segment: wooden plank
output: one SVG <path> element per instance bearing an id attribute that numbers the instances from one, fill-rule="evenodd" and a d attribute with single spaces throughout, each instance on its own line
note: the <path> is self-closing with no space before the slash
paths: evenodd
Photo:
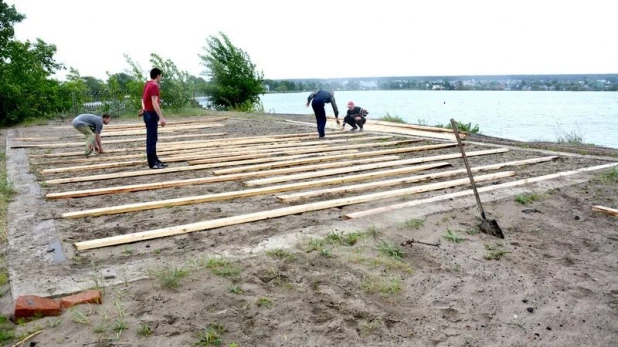
<path id="1" fill-rule="evenodd" d="M 256 149 L 282 148 L 287 147 L 293 148 L 313 146 L 324 146 L 331 145 L 335 143 L 348 147 L 345 143 L 360 142 L 364 142 L 384 140 L 391 138 L 393 136 L 377 136 L 375 137 L 364 137 L 354 138 L 338 139 L 326 141 L 301 141 L 298 139 L 285 139 L 277 140 L 273 139 L 270 144 L 261 144 L 258 146 L 246 144 L 241 144 L 229 146 L 214 146 L 210 144 L 198 144 L 175 148 L 165 148 L 165 150 L 180 150 L 184 148 L 201 148 L 208 149 L 208 153 L 221 152 L 231 153 L 236 152 L 242 152 L 244 155 L 248 150 L 254 153 Z"/>
<path id="2" fill-rule="evenodd" d="M 395 127 L 399 127 L 419 130 L 426 131 L 434 132 L 438 132 L 453 133 L 453 130 L 449 128 L 443 128 L 427 126 L 416 125 L 403 123 L 398 123 L 382 121 L 370 119 L 367 119 L 367 123 L 371 123 L 381 125 Z M 467 134 L 464 132 L 460 132 L 460 134 Z"/>
<path id="3" fill-rule="evenodd" d="M 161 127 L 158 129 L 158 133 L 166 133 L 180 131 L 190 132 L 191 131 L 199 131 L 206 128 L 220 127 L 224 127 L 226 125 L 219 123 L 211 123 L 207 124 L 202 124 L 198 126 L 188 126 L 166 127 Z M 101 136 L 104 137 L 123 136 L 146 135 L 146 128 L 143 129 L 136 130 L 116 131 L 108 132 L 102 131 Z M 84 136 L 78 134 L 74 136 Z"/>
<path id="4" fill-rule="evenodd" d="M 49 180 L 44 182 L 49 185 L 104 180 L 109 179 L 133 177 L 171 173 L 209 169 L 223 165 L 230 166 L 231 161 L 223 163 L 218 163 L 168 168 L 153 170 L 152 169 L 135 171 L 96 175 L 75 177 Z M 220 182 L 250 177 L 255 177 L 266 176 L 275 170 L 261 171 L 253 173 L 247 173 L 212 177 L 208 177 L 211 181 L 205 181 L 202 183 L 211 182 Z M 347 165 L 357 162 L 366 161 L 364 162 L 375 161 L 393 160 L 394 156 L 383 157 L 348 161 Z M 311 166 L 305 166 L 306 170 L 312 169 Z M 292 172 L 288 168 L 286 172 Z M 282 168 L 279 172 L 284 172 Z"/>
<path id="5" fill-rule="evenodd" d="M 221 133 L 211 133 L 189 134 L 180 135 L 162 136 L 158 137 L 159 142 L 157 143 L 160 145 L 167 142 L 164 140 L 169 140 L 187 138 L 201 137 L 222 136 L 226 135 L 228 133 L 223 132 Z M 78 147 L 82 147 L 86 145 L 84 141 L 79 142 L 65 142 L 54 144 L 46 144 L 46 147 L 36 146 L 38 147 L 30 147 L 33 148 L 55 148 Z M 104 145 L 112 144 L 126 143 L 139 142 L 145 142 L 146 138 L 142 137 L 142 138 L 119 139 L 111 140 L 105 140 Z M 92 160 L 90 157 L 85 159 L 79 159 L 82 160 Z M 28 148 L 26 147 L 14 147 L 17 148 Z M 83 151 L 79 152 L 83 155 Z"/>
<path id="6" fill-rule="evenodd" d="M 240 140 L 222 139 L 218 139 L 191 141 L 185 141 L 163 142 L 157 144 L 159 150 L 172 150 L 198 148 L 203 148 L 211 145 L 216 146 L 239 144 L 266 143 L 271 142 L 283 142 L 300 141 L 299 139 L 287 138 L 278 139 L 273 137 L 274 138 L 246 139 Z M 22 148 L 61 148 L 73 146 L 84 146 L 86 142 L 80 142 L 45 144 L 30 144 L 18 145 Z M 106 150 L 106 152 L 111 153 L 125 152 L 144 151 L 146 146 L 144 146 L 126 148 Z M 45 157 L 61 156 L 64 153 L 59 153 L 57 154 L 50 154 Z M 114 143 L 106 139 L 103 143 L 104 144 Z M 38 158 L 41 156 L 31 155 L 32 158 Z M 77 152 L 83 156 L 83 151 L 81 152 Z"/>
<path id="7" fill-rule="evenodd" d="M 211 159 L 211 163 L 223 163 L 219 166 L 224 166 L 237 165 L 239 161 L 243 164 L 251 164 L 258 163 L 273 162 L 290 159 L 305 158 L 312 154 L 297 155 L 282 157 L 266 157 L 274 154 L 264 153 L 262 158 L 257 158 L 261 154 L 255 154 L 244 156 L 216 158 Z M 40 170 L 39 172 L 44 175 L 49 174 L 69 172 L 75 172 L 99 170 L 126 167 L 146 164 L 145 160 L 139 160 L 137 161 L 133 161 L 110 163 L 106 163 L 87 165 L 67 167 L 48 169 Z M 184 157 L 177 158 L 171 157 L 165 160 L 167 163 L 185 161 Z M 353 152 L 344 151 L 350 153 L 343 156 L 349 157 Z M 241 162 L 241 159 L 246 159 L 247 157 L 254 160 L 244 160 Z M 225 162 L 231 162 L 236 160 L 236 164 Z M 356 150 L 352 150 L 350 151 L 359 152 Z"/>
<path id="8" fill-rule="evenodd" d="M 376 171 L 354 175 L 334 177 L 323 179 L 276 186 L 283 191 L 290 190 L 286 187 L 298 187 L 298 189 L 316 187 L 320 187 L 326 185 L 340 184 L 377 178 L 406 174 L 451 165 L 447 162 L 437 162 L 435 163 L 409 166 L 401 168 L 380 171 Z M 175 183 L 185 183 L 185 181 L 180 181 L 164 182 L 166 185 L 162 187 L 155 186 L 152 184 L 145 184 L 116 187 L 112 187 L 55 193 L 48 193 L 45 198 L 52 199 L 79 198 L 84 197 L 108 194 L 112 194 L 173 187 Z M 181 184 L 181 185 L 201 184 L 201 182 L 189 182 L 189 184 Z M 250 190 L 242 190 L 245 192 Z"/>
<path id="9" fill-rule="evenodd" d="M 266 138 L 270 139 L 299 138 L 315 137 L 315 133 L 300 133 L 296 134 L 292 133 L 292 134 L 269 135 L 249 137 L 235 137 L 223 139 L 223 140 L 246 141 L 244 140 L 262 139 Z M 43 154 L 31 154 L 29 158 L 50 158 L 72 156 L 84 156 L 83 150 L 78 152 L 53 153 Z M 110 150 L 106 150 L 107 153 L 123 153 L 137 151 L 144 151 L 146 147 L 140 147 L 138 148 L 120 149 Z M 358 134 L 343 133 L 341 134 L 334 135 L 330 138 L 337 136 L 338 137 L 358 136 L 362 134 Z M 367 135 L 367 133 L 363 133 L 363 135 Z M 84 144 L 82 141 L 81 143 L 83 146 Z"/>
<path id="10" fill-rule="evenodd" d="M 433 138 L 454 141 L 455 139 L 454 135 L 447 133 L 443 133 L 430 131 L 426 131 L 406 128 L 385 126 L 384 125 L 372 124 L 369 120 L 364 127 L 365 131 L 378 132 L 395 133 L 399 133 L 407 135 L 416 136 L 424 138 Z M 336 129 L 340 127 L 334 123 L 334 119 L 328 119 L 327 123 L 327 127 Z M 287 122 L 296 124 L 313 125 L 312 123 L 288 120 L 284 120 Z"/>
<path id="11" fill-rule="evenodd" d="M 264 179 L 251 180 L 244 183 L 247 186 L 254 186 L 270 184 L 316 177 L 318 176 L 302 173 L 304 174 L 299 174 L 273 177 Z M 427 162 L 452 159 L 461 157 L 461 153 L 455 153 L 453 154 L 440 155 L 431 157 L 424 157 L 405 160 L 406 163 L 402 164 L 395 164 L 398 165 L 402 165 L 417 164 Z M 362 167 L 349 167 L 351 168 L 346 168 L 327 170 L 318 173 L 322 176 L 336 175 L 359 171 L 368 170 Z M 505 148 L 500 149 L 477 151 L 466 153 L 469 156 L 475 156 L 502 153 L 509 150 Z M 388 167 L 388 163 L 374 164 L 382 166 L 375 168 Z"/>
<path id="12" fill-rule="evenodd" d="M 174 120 L 170 122 L 167 122 L 168 125 L 189 124 L 207 122 L 215 122 L 227 120 L 230 117 L 210 117 L 212 118 L 207 118 L 184 120 Z M 146 125 L 142 122 L 136 123 L 117 123 L 113 122 L 113 124 L 107 125 L 106 128 L 112 127 L 113 128 L 128 128 L 143 127 Z M 54 129 L 69 129 L 74 127 L 71 125 L 65 125 L 63 126 L 57 126 L 51 127 Z"/>
<path id="13" fill-rule="evenodd" d="M 598 205 L 594 206 L 593 205 L 592 210 L 595 211 L 605 213 L 614 216 L 618 216 L 618 209 L 613 209 L 611 208 Z"/>
<path id="14" fill-rule="evenodd" d="M 345 215 L 344 218 L 349 219 L 353 219 L 366 217 L 377 214 L 381 214 L 395 210 L 419 205 L 429 203 L 433 203 L 445 200 L 463 197 L 473 194 L 473 190 L 471 190 L 442 195 L 426 199 L 412 201 L 361 211 L 350 213 Z M 541 176 L 523 179 L 505 183 L 478 188 L 479 193 L 529 184 L 562 177 L 570 176 L 584 172 L 600 170 L 618 166 L 618 163 L 611 163 L 602 165 L 584 168 Z"/>
<path id="15" fill-rule="evenodd" d="M 347 178 L 327 179 L 305 182 L 243 190 L 197 196 L 185 197 L 180 198 L 130 204 L 65 213 L 61 216 L 64 218 L 76 218 L 100 216 L 154 209 L 202 203 L 207 202 L 220 201 L 238 198 L 244 198 L 249 197 L 302 189 L 342 183 L 349 180 L 359 180 L 364 178 L 350 176 Z M 430 164 L 418 165 L 405 168 L 407 173 L 423 171 L 450 165 L 448 162 L 439 162 Z"/>
<path id="16" fill-rule="evenodd" d="M 319 151 L 324 152 L 329 152 L 340 151 L 342 147 L 337 147 L 329 145 L 327 141 L 321 141 L 322 146 L 308 146 L 306 147 L 300 146 L 294 149 L 287 149 L 286 154 L 292 154 L 315 153 Z M 345 149 L 355 149 L 371 147 L 392 146 L 416 142 L 415 140 L 404 140 L 402 141 L 395 141 L 371 143 L 363 144 L 345 145 Z M 256 153 L 278 152 L 282 149 L 259 149 L 255 150 L 251 150 L 251 152 Z M 193 160 L 188 160 L 189 165 L 198 165 L 202 163 L 201 159 L 197 159 Z M 246 154 L 245 150 L 242 151 L 224 152 L 228 155 Z M 210 158 L 214 156 L 219 156 L 219 154 L 207 154 L 202 157 L 205 158 Z M 443 144 L 441 148 L 456 146 L 456 144 Z"/>
<path id="17" fill-rule="evenodd" d="M 75 248 L 80 251 L 147 240 L 211 229 L 261 220 L 308 212 L 384 199 L 404 196 L 470 184 L 469 178 L 462 179 L 430 184 L 397 190 L 388 191 L 346 198 L 318 202 L 309 204 L 294 206 L 224 218 L 165 228 L 134 233 L 74 243 Z M 513 176 L 514 171 L 478 176 L 475 181 L 481 182 Z"/>
<path id="18" fill-rule="evenodd" d="M 48 169 L 44 169 L 39 171 L 40 173 L 45 175 L 49 174 L 69 172 L 79 172 L 84 171 L 99 170 L 113 168 L 118 168 L 139 165 L 143 165 L 145 160 L 140 160 L 138 161 L 131 161 L 123 162 L 107 163 L 88 165 L 77 166 L 58 168 Z"/>
<path id="19" fill-rule="evenodd" d="M 445 178 L 467 173 L 466 169 L 459 169 L 436 173 L 426 174 L 394 179 L 340 187 L 331 188 L 293 194 L 275 196 L 281 201 L 287 203 L 318 197 L 323 197 L 333 195 L 350 193 L 351 192 L 366 191 L 374 189 L 419 182 L 441 178 Z M 517 166 L 535 163 L 546 162 L 558 158 L 556 155 L 552 157 L 547 157 L 501 163 L 470 168 L 472 172 L 476 172 L 493 170 L 497 170 L 509 166 Z"/>
<path id="20" fill-rule="evenodd" d="M 351 158 L 358 158 L 365 157 L 388 154 L 394 154 L 392 153 L 384 153 L 390 150 L 384 151 L 374 151 L 364 152 L 352 155 L 339 155 L 327 156 L 319 158 L 310 158 L 294 161 L 263 164 L 225 169 L 216 170 L 212 172 L 215 175 L 230 174 L 249 171 L 254 171 L 279 167 L 315 162 L 333 160 Z M 432 145 L 412 147 L 417 151 L 428 150 L 451 147 L 445 144 L 441 144 L 439 145 Z"/>

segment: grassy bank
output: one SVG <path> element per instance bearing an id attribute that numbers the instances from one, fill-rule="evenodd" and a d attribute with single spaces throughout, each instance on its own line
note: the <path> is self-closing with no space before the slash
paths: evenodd
<path id="1" fill-rule="evenodd" d="M 14 193 L 14 189 L 7 177 L 6 164 L 6 157 L 4 143 L 4 137 L 0 135 L 0 223 L 0 297 L 5 296 L 9 290 L 9 280 L 5 255 L 5 251 L 7 243 L 6 220 L 6 214 L 10 200 Z M 14 329 L 12 324 L 5 316 L 0 316 L 0 346 L 14 339 Z"/>

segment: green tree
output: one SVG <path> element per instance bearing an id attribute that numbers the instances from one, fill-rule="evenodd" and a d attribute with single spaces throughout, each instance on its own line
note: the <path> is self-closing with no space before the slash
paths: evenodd
<path id="1" fill-rule="evenodd" d="M 153 53 L 150 60 L 153 67 L 157 67 L 163 71 L 163 78 L 161 82 L 161 100 L 164 107 L 175 109 L 180 109 L 192 105 L 193 97 L 194 94 L 193 85 L 190 80 L 190 76 L 187 71 L 182 71 L 169 59 L 165 60 L 158 55 Z"/>
<path id="2" fill-rule="evenodd" d="M 27 41 L 21 42 L 14 38 L 14 25 L 24 20 L 25 16 L 17 12 L 14 5 L 9 6 L 4 1 L 0 1 L 0 124 L 5 125 L 15 124 L 27 118 L 33 118 L 65 111 L 70 107 L 70 101 L 67 97 L 66 92 L 58 82 L 49 78 L 55 72 L 63 66 L 55 62 L 54 57 L 57 48 L 39 39 L 34 42 Z"/>
<path id="3" fill-rule="evenodd" d="M 207 69 L 206 74 L 210 79 L 210 85 L 207 91 L 211 103 L 217 108 L 247 111 L 259 109 L 261 105 L 259 96 L 264 93 L 263 80 L 263 73 L 256 70 L 256 66 L 245 51 L 233 45 L 229 39 L 224 33 L 220 33 L 221 38 L 212 35 L 206 40 L 205 55 L 198 55 L 202 59 L 202 63 Z"/>
<path id="4" fill-rule="evenodd" d="M 188 72 L 180 70 L 170 59 L 166 60 L 156 54 L 152 53 L 150 60 L 151 65 L 162 70 L 163 74 L 163 78 L 161 82 L 161 100 L 163 107 L 171 109 L 180 109 L 188 106 L 195 105 L 194 97 L 196 88 L 205 88 L 202 86 L 196 86 L 195 80 L 192 80 Z M 126 86 L 127 93 L 130 97 L 130 105 L 131 109 L 137 109 L 141 107 L 141 99 L 144 85 L 147 80 L 148 73 L 142 69 L 140 65 L 125 54 L 125 58 L 130 68 L 123 74 L 111 75 L 108 81 L 108 87 L 112 87 L 112 82 L 114 88 L 120 88 L 121 82 Z"/>

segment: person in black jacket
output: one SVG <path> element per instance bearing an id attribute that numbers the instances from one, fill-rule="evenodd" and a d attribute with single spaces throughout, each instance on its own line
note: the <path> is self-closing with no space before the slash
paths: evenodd
<path id="1" fill-rule="evenodd" d="M 325 137 L 326 114 L 325 107 L 325 103 L 331 103 L 335 116 L 338 126 L 340 123 L 338 116 L 339 112 L 336 103 L 333 91 L 325 91 L 320 89 L 310 94 L 307 100 L 306 107 L 311 103 L 316 119 L 317 127 L 320 139 Z"/>
<path id="2" fill-rule="evenodd" d="M 353 105 L 355 104 L 351 101 L 347 103 L 348 110 L 346 115 L 344 118 L 344 123 L 341 130 L 345 129 L 345 124 L 348 124 L 353 128 L 349 131 L 356 131 L 359 127 L 362 132 L 364 123 L 365 124 L 368 111 L 360 107 Z"/>

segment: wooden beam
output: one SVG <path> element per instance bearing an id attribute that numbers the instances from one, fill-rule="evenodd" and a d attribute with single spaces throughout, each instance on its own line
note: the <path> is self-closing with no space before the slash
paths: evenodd
<path id="1" fill-rule="evenodd" d="M 349 219 L 353 219 L 366 217 L 377 214 L 381 214 L 395 210 L 419 205 L 429 203 L 433 203 L 445 200 L 463 197 L 473 194 L 473 190 L 468 190 L 449 194 L 446 194 L 426 199 L 405 202 L 388 206 L 350 213 L 345 215 L 344 218 Z M 523 179 L 505 183 L 478 188 L 479 193 L 529 184 L 557 178 L 569 176 L 589 171 L 595 171 L 618 166 L 618 163 L 613 163 L 562 172 L 541 176 Z"/>
<path id="2" fill-rule="evenodd" d="M 93 181 L 97 181 L 109 179 L 133 177 L 149 175 L 172 173 L 209 169 L 223 165 L 228 166 L 234 165 L 233 162 L 226 162 L 224 163 L 218 163 L 190 166 L 167 168 L 154 170 L 150 169 L 146 170 L 135 171 L 96 175 L 75 177 L 49 180 L 44 182 L 49 185 Z M 203 183 L 224 182 L 222 181 L 235 180 L 250 177 L 255 177 L 268 176 L 271 172 L 275 173 L 284 173 L 283 169 L 277 171 L 273 170 L 231 175 L 208 177 L 204 178 L 209 180 L 203 181 Z M 393 160 L 396 156 L 382 157 L 348 161 L 339 163 L 349 165 L 359 162 L 363 162 Z M 305 170 L 312 170 L 314 166 L 304 166 Z M 284 172 L 292 172 L 290 168 Z M 297 168 L 300 171 L 305 171 Z"/>
<path id="3" fill-rule="evenodd" d="M 453 130 L 449 128 L 444 128 L 425 126 L 409 124 L 402 123 L 398 123 L 390 122 L 368 119 L 367 122 L 369 123 L 381 125 L 385 126 L 398 127 L 427 131 L 434 132 L 438 132 L 453 133 Z M 460 132 L 460 134 L 465 134 L 465 132 Z"/>
<path id="4" fill-rule="evenodd" d="M 277 196 L 276 198 L 283 202 L 289 203 L 312 198 L 362 191 L 366 191 L 374 189 L 419 182 L 441 178 L 445 178 L 467 173 L 466 169 L 457 169 L 443 172 L 412 176 L 382 181 L 373 182 L 348 186 L 337 187 L 329 189 L 324 189 L 313 191 Z M 471 168 L 471 171 L 476 172 L 493 170 L 497 170 L 509 166 L 517 166 L 535 163 L 546 162 L 558 158 L 556 155 L 552 157 L 537 158 L 526 160 L 522 160 L 475 167 Z"/>
<path id="5" fill-rule="evenodd" d="M 251 180 L 244 183 L 247 186 L 254 186 L 270 184 L 296 180 L 299 180 L 316 177 L 342 174 L 366 170 L 388 167 L 390 163 L 382 163 L 378 164 L 374 164 L 376 168 L 355 167 L 327 170 L 316 173 L 304 173 L 292 175 L 279 176 L 263 179 Z M 461 157 L 461 153 L 453 153 L 455 154 L 450 154 L 410 159 L 401 161 L 402 163 L 393 164 L 390 166 L 417 164 L 427 162 L 452 159 Z M 491 150 L 475 151 L 467 153 L 467 156 L 475 156 L 502 153 L 509 150 L 505 148 Z"/>
<path id="6" fill-rule="evenodd" d="M 347 145 L 338 147 L 329 145 L 328 142 L 319 142 L 323 145 L 317 146 L 299 146 L 292 149 L 288 148 L 285 152 L 287 154 L 301 154 L 306 153 L 329 152 L 339 151 L 343 148 L 350 149 L 355 149 L 371 147 L 389 146 L 401 145 L 414 142 L 417 142 L 413 140 L 404 140 L 402 141 L 397 141 L 381 142 L 361 144 Z M 257 153 L 280 152 L 282 149 L 259 149 L 250 151 L 253 153 Z M 188 163 L 191 165 L 197 165 L 202 164 L 202 160 L 197 158 L 192 160 L 188 158 Z M 241 151 L 223 152 L 227 155 L 233 155 L 246 154 L 246 149 Z M 217 153 L 213 154 L 206 154 L 201 157 L 205 159 L 211 158 L 214 156 L 221 156 L 221 153 Z M 456 144 L 444 145 L 447 147 L 456 146 Z"/>
<path id="7" fill-rule="evenodd" d="M 49 174 L 69 172 L 75 172 L 101 170 L 105 169 L 126 167 L 146 164 L 146 160 L 136 160 L 138 161 L 133 161 L 87 165 L 67 167 L 48 169 L 40 170 L 40 173 L 45 175 Z M 305 158 L 312 154 L 297 155 L 282 157 L 266 157 L 273 155 L 265 153 L 266 154 L 262 154 L 265 158 L 258 158 L 260 154 L 255 154 L 249 155 L 244 158 L 242 156 L 234 157 L 212 158 L 211 163 L 222 163 L 218 166 L 227 166 L 234 165 L 236 164 L 226 162 L 234 162 L 244 164 L 251 164 L 258 163 L 273 162 L 290 159 Z M 177 158 L 171 157 L 165 160 L 167 162 L 174 162 L 185 161 L 183 157 Z M 349 157 L 352 153 L 350 152 L 344 156 Z M 251 160 L 241 160 L 241 159 L 251 158 Z M 350 150 L 356 152 L 358 150 Z M 319 159 L 319 155 L 318 157 L 314 159 Z"/>
<path id="8" fill-rule="evenodd" d="M 164 142 L 158 143 L 158 148 L 161 151 L 168 150 L 189 149 L 202 148 L 212 146 L 237 145 L 244 144 L 266 143 L 275 142 L 299 142 L 301 139 L 293 138 L 283 138 L 279 139 L 273 137 L 273 138 L 246 139 L 238 140 L 221 138 L 217 139 L 190 141 L 184 141 Z M 44 144 L 31 144 L 15 145 L 25 148 L 63 148 L 73 146 L 84 146 L 86 142 L 79 142 Z M 146 146 L 140 146 L 138 147 L 133 147 L 118 149 L 107 150 L 108 153 L 143 151 L 144 151 Z M 50 154 L 46 156 L 59 156 L 64 153 L 59 153 L 57 154 Z M 105 140 L 103 144 L 115 143 L 109 140 Z M 35 158 L 39 156 L 32 155 L 31 157 Z M 83 151 L 78 153 L 81 153 L 79 154 L 83 155 Z"/>
<path id="9" fill-rule="evenodd" d="M 223 121 L 228 119 L 228 117 L 211 117 L 209 118 L 205 118 L 185 120 L 174 120 L 167 123 L 168 125 L 189 124 L 199 123 L 206 122 L 214 122 Z M 135 123 L 117 123 L 113 122 L 113 124 L 107 125 L 106 128 L 137 128 L 146 126 L 143 122 Z M 65 125 L 63 126 L 57 126 L 51 127 L 54 129 L 68 129 L 74 127 L 71 125 Z"/>
<path id="10" fill-rule="evenodd" d="M 598 205 L 594 206 L 593 205 L 592 210 L 595 211 L 605 213 L 614 216 L 618 216 L 618 209 L 613 209 L 611 208 Z"/>
<path id="11" fill-rule="evenodd" d="M 227 152 L 225 153 L 242 152 L 243 155 L 249 150 L 252 152 L 257 149 L 269 149 L 289 147 L 293 148 L 313 146 L 327 146 L 335 143 L 344 145 L 341 146 L 349 147 L 344 143 L 359 142 L 363 142 L 385 140 L 390 138 L 393 136 L 378 136 L 374 137 L 367 137 L 351 138 L 331 140 L 327 142 L 323 141 L 314 141 L 304 142 L 297 139 L 283 139 L 277 140 L 273 139 L 269 144 L 264 144 L 260 143 L 259 146 L 244 144 L 236 144 L 229 146 L 224 145 L 216 146 L 207 143 L 203 144 L 198 144 L 174 148 L 166 147 L 165 150 L 179 150 L 185 148 L 201 148 L 208 149 L 209 155 L 216 151 L 217 152 Z"/>
<path id="12" fill-rule="evenodd" d="M 367 157 L 388 154 L 394 154 L 392 153 L 384 153 L 390 150 L 384 151 L 373 151 L 363 152 L 352 155 L 336 155 L 317 158 L 309 158 L 288 162 L 280 162 L 238 167 L 226 169 L 222 169 L 213 171 L 214 175 L 230 174 L 249 171 L 258 171 L 258 170 L 295 165 L 307 163 L 341 159 Z M 450 147 L 443 144 L 439 145 L 433 145 L 412 147 L 417 151 L 420 151 Z"/>
<path id="13" fill-rule="evenodd" d="M 228 133 L 223 132 L 221 133 L 211 133 L 189 134 L 180 135 L 162 136 L 158 137 L 158 144 L 168 143 L 164 140 L 169 140 L 187 138 L 202 137 L 223 136 Z M 75 147 L 86 146 L 84 141 L 79 142 L 66 142 L 51 144 L 52 143 L 44 144 L 47 146 L 45 147 L 38 146 L 30 148 L 57 148 Z M 111 144 L 127 143 L 138 142 L 145 142 L 146 138 L 142 137 L 140 138 L 119 139 L 111 140 L 107 140 L 103 143 L 106 145 Z M 11 148 L 28 148 L 30 147 L 21 147 L 19 143 L 16 146 Z M 82 160 L 92 160 L 90 159 L 79 159 Z M 83 151 L 78 153 L 83 155 Z"/>
<path id="14" fill-rule="evenodd" d="M 375 132 L 398 133 L 425 138 L 434 138 L 453 141 L 456 139 L 453 134 L 437 132 L 397 127 L 393 127 L 375 124 L 371 124 L 373 123 L 369 119 L 364 127 L 365 131 Z M 312 123 L 288 120 L 284 120 L 287 122 L 296 124 L 313 125 Z M 334 119 L 328 119 L 327 125 L 333 128 L 337 128 L 338 126 L 334 124 Z"/>
<path id="15" fill-rule="evenodd" d="M 381 192 L 353 197 L 318 202 L 309 204 L 294 206 L 224 218 L 165 228 L 134 233 L 74 243 L 75 248 L 79 251 L 129 243 L 177 235 L 227 226 L 274 218 L 308 212 L 384 199 L 404 196 L 470 184 L 469 178 L 430 184 L 397 190 Z M 475 178 L 476 182 L 481 182 L 513 176 L 513 171 L 479 176 Z"/>
<path id="16" fill-rule="evenodd" d="M 221 127 L 225 126 L 225 124 L 217 123 L 211 123 L 207 124 L 202 124 L 198 126 L 187 126 L 167 127 L 163 127 L 158 129 L 158 133 L 166 133 L 180 131 L 199 131 L 206 128 Z M 144 135 L 146 134 L 146 129 L 141 129 L 137 130 L 115 131 L 109 132 L 101 131 L 101 137 L 125 136 Z M 76 137 L 82 136 L 84 135 L 77 134 Z"/>
<path id="17" fill-rule="evenodd" d="M 296 134 L 291 134 L 269 135 L 249 137 L 235 137 L 223 139 L 217 139 L 219 140 L 242 141 L 258 139 L 264 139 L 266 138 L 271 139 L 300 138 L 315 137 L 315 133 L 300 133 Z M 50 158 L 72 156 L 84 156 L 83 150 L 78 152 L 53 153 L 49 154 L 31 154 L 29 158 Z M 137 151 L 144 151 L 146 147 L 139 147 L 135 148 L 123 149 L 106 150 L 107 153 L 123 153 Z M 330 137 L 339 137 L 358 136 L 362 134 L 354 134 L 344 133 L 331 136 Z M 83 147 L 84 142 L 80 142 Z M 367 133 L 363 133 L 363 135 L 367 135 Z"/>
<path id="18" fill-rule="evenodd" d="M 59 168 L 47 169 L 40 170 L 39 172 L 44 175 L 57 173 L 72 172 L 99 170 L 113 168 L 118 168 L 138 165 L 142 165 L 145 163 L 143 159 L 138 161 L 131 161 L 123 162 L 107 163 L 88 165 L 76 166 Z"/>
<path id="19" fill-rule="evenodd" d="M 282 192 L 342 183 L 348 180 L 354 180 L 368 179 L 370 178 L 351 177 L 345 178 L 327 179 L 305 182 L 243 190 L 197 196 L 185 197 L 180 198 L 130 204 L 80 211 L 64 213 L 62 218 L 78 218 L 117 214 L 146 210 L 202 203 L 206 202 L 219 201 L 263 195 Z M 447 161 L 429 164 L 413 166 L 406 168 L 407 173 L 427 170 L 450 165 Z"/>
<path id="20" fill-rule="evenodd" d="M 294 187 L 299 189 L 346 183 L 384 177 L 406 174 L 451 165 L 447 162 L 439 162 L 429 164 L 409 166 L 401 168 L 380 171 L 376 171 L 354 175 L 334 177 L 323 179 L 276 186 L 281 191 L 286 191 L 291 189 L 287 187 Z M 153 186 L 153 184 L 145 184 L 128 186 L 103 188 L 64 192 L 60 193 L 50 193 L 45 196 L 49 199 L 56 199 L 77 198 L 100 195 L 121 193 L 173 187 L 174 182 L 178 182 L 185 183 L 185 181 L 174 181 L 170 182 L 166 182 L 164 187 Z M 202 184 L 199 182 L 189 182 L 190 183 L 181 185 Z M 260 190 L 266 188 L 256 188 Z M 242 190 L 245 192 L 250 190 Z"/>

